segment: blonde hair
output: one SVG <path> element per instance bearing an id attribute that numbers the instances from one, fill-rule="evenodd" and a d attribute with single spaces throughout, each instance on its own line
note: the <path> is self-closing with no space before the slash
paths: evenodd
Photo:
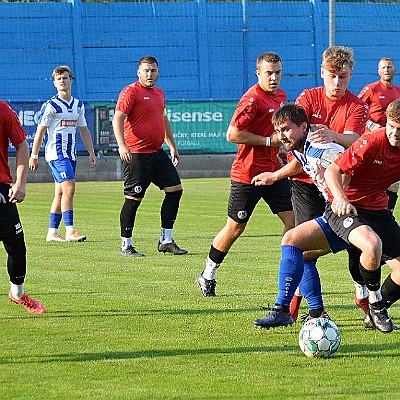
<path id="1" fill-rule="evenodd" d="M 52 77 L 54 81 L 56 75 L 60 75 L 66 72 L 67 72 L 71 80 L 73 79 L 73 75 L 71 70 L 68 66 L 64 65 L 65 66 L 59 66 L 53 70 Z"/>
<path id="2" fill-rule="evenodd" d="M 388 105 L 388 106 L 385 113 L 386 113 L 387 118 L 397 123 L 400 123 L 400 99 L 396 99 Z"/>
<path id="3" fill-rule="evenodd" d="M 354 67 L 354 60 L 353 55 L 354 53 L 352 48 L 341 46 L 331 46 L 325 50 L 322 56 L 322 67 L 326 69 L 331 72 L 337 71 L 342 69 L 345 65 L 349 66 L 352 71 Z"/>

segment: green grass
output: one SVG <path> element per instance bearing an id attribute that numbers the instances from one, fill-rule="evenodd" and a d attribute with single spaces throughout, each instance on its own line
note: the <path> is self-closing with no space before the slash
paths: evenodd
<path id="1" fill-rule="evenodd" d="M 122 182 L 94 183 L 78 183 L 75 201 L 75 227 L 89 236 L 85 243 L 46 243 L 44 239 L 47 229 L 49 208 L 53 194 L 53 184 L 29 184 L 27 199 L 19 207 L 28 249 L 28 271 L 25 287 L 27 292 L 44 303 L 49 311 L 45 315 L 33 316 L 7 299 L 9 285 L 4 250 L 0 250 L 3 267 L 0 290 L 0 399 L 347 399 L 400 399 L 400 333 L 385 334 L 365 330 L 362 325 L 362 312 L 352 304 L 353 286 L 347 270 L 346 253 L 320 258 L 319 264 L 326 306 L 341 331 L 342 345 L 333 359 L 307 359 L 297 345 L 299 325 L 262 331 L 253 327 L 253 320 L 265 314 L 261 307 L 275 301 L 282 225 L 263 202 L 259 204 L 242 237 L 236 242 L 218 272 L 217 298 L 203 298 L 193 281 L 204 265 L 212 239 L 225 224 L 229 185 L 229 179 L 184 180 L 184 194 L 174 232 L 177 243 L 190 250 L 187 256 L 162 255 L 156 249 L 160 230 L 159 213 L 163 193 L 151 187 L 139 210 L 134 236 L 134 245 L 147 257 L 129 259 L 120 257 L 119 212 L 123 201 Z M 396 305 L 390 310 L 394 320 L 399 323 L 400 307 Z M 383 277 L 390 271 L 385 265 Z"/>

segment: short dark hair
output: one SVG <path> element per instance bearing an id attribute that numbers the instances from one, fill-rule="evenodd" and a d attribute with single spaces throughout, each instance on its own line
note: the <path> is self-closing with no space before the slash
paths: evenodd
<path id="1" fill-rule="evenodd" d="M 306 112 L 303 107 L 292 103 L 289 103 L 282 106 L 273 113 L 272 120 L 273 125 L 277 125 L 289 120 L 298 126 L 305 122 L 307 123 L 308 130 L 310 127 L 308 118 Z"/>
<path id="2" fill-rule="evenodd" d="M 400 123 L 400 99 L 396 99 L 388 105 L 388 106 L 385 113 L 386 113 L 387 118 L 397 123 Z"/>
<path id="3" fill-rule="evenodd" d="M 140 67 L 140 65 L 144 63 L 153 64 L 155 63 L 158 67 L 158 62 L 156 58 L 148 55 L 149 56 L 145 56 L 140 59 L 139 62 L 138 66 Z"/>
<path id="4" fill-rule="evenodd" d="M 278 54 L 274 52 L 264 52 L 257 57 L 257 61 L 256 64 L 258 69 L 260 63 L 263 61 L 274 63 L 278 63 L 278 62 L 282 63 L 282 61 Z"/>

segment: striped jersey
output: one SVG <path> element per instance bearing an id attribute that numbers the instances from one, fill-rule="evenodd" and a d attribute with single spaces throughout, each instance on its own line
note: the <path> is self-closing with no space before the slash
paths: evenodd
<path id="1" fill-rule="evenodd" d="M 335 159 L 337 154 L 345 151 L 344 147 L 334 142 L 324 143 L 314 143 L 309 140 L 309 133 L 306 140 L 303 154 L 293 149 L 292 153 L 302 166 L 304 171 L 308 174 L 314 183 L 323 195 L 327 201 L 326 185 L 324 173 L 329 164 Z"/>
<path id="2" fill-rule="evenodd" d="M 69 103 L 62 99 L 58 96 L 54 96 L 43 105 L 40 112 L 38 123 L 39 124 L 47 127 L 47 132 L 48 136 L 45 148 L 45 158 L 47 162 L 54 160 L 61 160 L 65 158 L 69 158 L 74 161 L 76 160 L 76 133 L 77 127 L 87 126 L 83 102 L 73 97 Z"/>

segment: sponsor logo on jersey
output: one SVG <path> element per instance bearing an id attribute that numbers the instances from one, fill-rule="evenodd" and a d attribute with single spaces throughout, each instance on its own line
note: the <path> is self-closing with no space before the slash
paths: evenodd
<path id="1" fill-rule="evenodd" d="M 271 113 L 275 112 L 275 109 L 274 108 L 270 108 L 269 111 Z"/>
<path id="2" fill-rule="evenodd" d="M 353 223 L 354 222 L 353 218 L 349 217 L 347 217 L 343 222 L 344 229 L 345 227 L 346 229 L 350 227 Z"/>
<path id="3" fill-rule="evenodd" d="M 312 116 L 316 118 L 321 119 L 322 117 L 323 116 L 319 114 L 315 114 L 315 112 Z"/>
<path id="4" fill-rule="evenodd" d="M 138 185 L 134 187 L 134 192 L 137 193 L 141 193 L 142 191 L 142 187 L 139 185 Z"/>
<path id="5" fill-rule="evenodd" d="M 247 216 L 247 212 L 245 211 L 239 211 L 238 214 L 237 213 L 239 219 L 245 219 Z"/>
<path id="6" fill-rule="evenodd" d="M 65 127 L 75 127 L 76 125 L 76 120 L 61 120 L 60 125 L 60 126 Z"/>
<path id="7" fill-rule="evenodd" d="M 143 99 L 146 100 L 150 100 L 150 97 L 145 96 Z"/>
<path id="8" fill-rule="evenodd" d="M 373 164 L 378 164 L 379 165 L 383 164 L 383 161 L 379 160 L 375 160 L 374 159 Z"/>

